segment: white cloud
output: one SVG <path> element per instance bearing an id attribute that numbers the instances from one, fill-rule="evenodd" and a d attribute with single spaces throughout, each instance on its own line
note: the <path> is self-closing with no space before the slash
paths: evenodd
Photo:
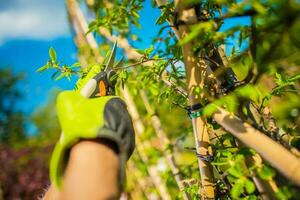
<path id="1" fill-rule="evenodd" d="M 67 16 L 67 12 L 64 4 L 65 0 L 15 0 L 3 1 L 1 0 L 0 11 L 0 43 L 3 43 L 9 40 L 16 39 L 39 39 L 46 40 L 69 34 L 69 30 Z"/>

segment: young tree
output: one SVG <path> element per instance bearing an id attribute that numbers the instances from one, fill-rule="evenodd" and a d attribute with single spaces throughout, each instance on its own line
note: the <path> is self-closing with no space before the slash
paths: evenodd
<path id="1" fill-rule="evenodd" d="M 143 178 L 148 172 L 158 192 L 153 192 L 165 199 L 169 198 L 157 184 L 151 166 L 157 163 L 167 150 L 180 162 L 183 152 L 178 144 L 184 138 L 190 138 L 192 131 L 195 142 L 195 148 L 189 148 L 196 153 L 197 161 L 190 165 L 183 164 L 179 166 L 180 171 L 185 179 L 194 178 L 185 182 L 183 191 L 189 193 L 183 198 L 224 199 L 260 199 L 272 199 L 276 198 L 283 199 L 296 198 L 299 194 L 300 177 L 297 169 L 300 165 L 299 154 L 299 93 L 299 64 L 300 40 L 298 34 L 300 30 L 300 3 L 295 0 L 286 1 L 274 0 L 260 1 L 256 0 L 246 1 L 153 1 L 154 9 L 160 8 L 161 14 L 156 23 L 161 29 L 149 48 L 137 50 L 130 46 L 135 38 L 143 38 L 132 34 L 132 26 L 140 27 L 138 20 L 143 7 L 143 1 L 136 0 L 120 1 L 86 1 L 86 4 L 95 17 L 88 26 L 84 16 L 75 0 L 66 0 L 71 22 L 76 34 L 76 43 L 79 48 L 80 63 L 85 67 L 83 71 L 76 71 L 73 66 L 61 66 L 57 63 L 55 51 L 50 50 L 50 60 L 40 71 L 50 68 L 58 70 L 55 75 L 59 78 L 76 73 L 84 75 L 88 65 L 98 61 L 103 61 L 109 43 L 117 39 L 127 58 L 125 66 L 117 68 L 119 85 L 123 87 L 119 92 L 127 99 L 134 97 L 136 104 L 130 102 L 129 107 L 133 115 L 138 111 L 141 115 L 136 114 L 136 127 L 146 126 L 140 130 L 138 155 L 133 157 L 134 167 L 145 172 Z M 162 148 L 155 148 L 155 123 L 147 123 L 147 114 L 153 115 L 157 113 L 162 122 L 166 122 L 167 126 L 162 125 L 170 141 Z M 189 126 L 186 119 L 176 121 L 176 131 L 168 127 L 170 121 L 177 120 L 179 116 L 170 114 L 164 110 L 167 102 L 172 112 L 178 112 L 178 108 L 186 108 L 192 122 Z M 182 187 L 169 171 L 164 171 L 160 176 L 166 178 L 165 183 L 173 199 L 179 194 L 170 191 L 176 191 L 176 180 L 178 188 Z M 243 19 L 248 18 L 251 22 L 246 25 L 236 24 L 224 31 L 221 26 L 232 18 Z M 229 39 L 238 41 L 231 50 L 226 44 Z M 99 35 L 102 42 L 98 45 L 91 32 Z M 150 191 L 142 188 L 146 198 Z M 200 169 L 200 180 L 194 168 Z M 286 179 L 292 180 L 286 185 Z M 130 171 L 128 176 L 136 172 Z M 226 49 L 226 56 L 224 52 L 224 44 Z M 154 125 L 154 131 L 150 126 Z"/>

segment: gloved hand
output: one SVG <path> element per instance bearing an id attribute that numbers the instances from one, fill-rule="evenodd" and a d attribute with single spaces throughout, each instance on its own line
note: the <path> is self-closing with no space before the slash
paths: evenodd
<path id="1" fill-rule="evenodd" d="M 50 164 L 50 177 L 52 182 L 55 186 L 60 187 L 65 168 L 68 160 L 68 154 L 66 153 L 74 144 L 83 139 L 91 139 L 102 138 L 107 139 L 116 144 L 117 147 L 116 152 L 118 153 L 121 165 L 119 174 L 120 176 L 120 187 L 122 187 L 125 173 L 125 164 L 133 152 L 135 143 L 134 136 L 134 131 L 131 119 L 126 107 L 126 105 L 123 100 L 116 96 L 107 96 L 88 99 L 89 98 L 82 97 L 78 91 L 64 91 L 57 96 L 57 113 L 62 131 L 63 131 L 58 142 L 57 143 L 53 152 Z"/>

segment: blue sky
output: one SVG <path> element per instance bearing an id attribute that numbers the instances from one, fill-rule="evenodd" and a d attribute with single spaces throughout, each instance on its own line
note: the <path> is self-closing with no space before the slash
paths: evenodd
<path id="1" fill-rule="evenodd" d="M 68 89 L 72 88 L 72 83 L 65 81 L 53 82 L 50 78 L 50 73 L 38 74 L 34 71 L 48 60 L 48 50 L 52 45 L 57 51 L 60 59 L 66 63 L 71 63 L 76 61 L 76 50 L 71 37 L 67 20 L 67 14 L 64 5 L 64 1 L 58 0 L 44 0 L 40 1 L 32 0 L 15 0 L 1 1 L 0 8 L 0 67 L 11 67 L 15 73 L 24 73 L 25 79 L 18 85 L 24 95 L 17 104 L 17 109 L 21 110 L 27 114 L 27 116 L 37 108 L 46 102 L 48 92 L 54 87 L 59 87 L 64 89 Z M 28 121 L 27 125 L 29 132 L 34 132 L 32 126 Z"/>
<path id="2" fill-rule="evenodd" d="M 58 55 L 58 59 L 64 63 L 69 64 L 76 62 L 76 47 L 74 44 L 67 18 L 67 14 L 64 1 L 62 0 L 11 0 L 7 1 L 1 0 L 0 9 L 0 67 L 11 67 L 15 73 L 21 72 L 25 74 L 25 78 L 19 86 L 23 93 L 23 97 L 18 104 L 18 109 L 22 110 L 28 115 L 40 106 L 46 103 L 48 94 L 51 89 L 56 87 L 64 90 L 73 88 L 75 80 L 70 82 L 66 80 L 54 81 L 50 79 L 51 72 L 39 74 L 35 72 L 37 68 L 43 65 L 48 60 L 48 51 L 50 47 L 54 47 Z M 141 13 L 140 21 L 142 26 L 142 29 L 134 29 L 134 32 L 142 38 L 142 42 L 136 42 L 132 45 L 136 47 L 143 48 L 149 47 L 151 41 L 158 31 L 159 27 L 155 26 L 155 21 L 159 15 L 160 11 L 151 7 L 151 0 L 144 3 L 145 7 Z M 249 24 L 249 19 L 234 19 L 225 23 L 223 30 L 238 23 Z M 29 122 L 29 133 L 34 131 Z"/>
<path id="3" fill-rule="evenodd" d="M 76 80 L 70 81 L 64 80 L 54 81 L 50 79 L 51 72 L 39 74 L 35 72 L 37 68 L 41 66 L 47 61 L 49 48 L 52 47 L 57 51 L 58 59 L 64 63 L 71 64 L 76 62 L 76 47 L 74 44 L 67 18 L 67 13 L 65 8 L 65 4 L 63 0 L 14 0 L 5 1 L 1 0 L 0 9 L 0 45 L 0 67 L 11 67 L 15 73 L 25 73 L 25 78 L 19 86 L 23 93 L 23 98 L 18 101 L 18 109 L 24 111 L 28 116 L 36 109 L 40 106 L 46 103 L 48 94 L 53 88 L 72 89 Z M 154 23 L 159 14 L 159 10 L 153 10 L 150 4 L 150 1 L 146 1 L 146 5 L 144 10 L 141 14 L 142 29 L 138 30 L 134 29 L 136 33 L 143 36 L 142 42 L 138 42 L 134 45 L 141 48 L 149 46 L 158 29 Z M 30 123 L 28 123 L 28 132 L 34 132 L 34 129 Z"/>

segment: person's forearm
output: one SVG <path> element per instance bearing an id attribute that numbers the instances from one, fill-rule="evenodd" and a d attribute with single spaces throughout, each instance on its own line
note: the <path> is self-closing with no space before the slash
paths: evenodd
<path id="1" fill-rule="evenodd" d="M 55 188 L 56 187 L 50 186 L 46 192 L 46 193 L 42 198 L 42 200 L 58 200 L 60 196 L 60 192 Z"/>
<path id="2" fill-rule="evenodd" d="M 97 199 L 101 200 L 116 199 L 119 197 L 118 178 L 119 164 L 118 155 L 114 152 L 112 148 L 108 147 L 107 144 L 99 142 L 85 140 L 80 142 L 72 147 L 67 167 L 66 168 L 63 180 L 62 190 L 59 192 L 51 187 L 44 198 L 46 200 L 62 199 L 66 200 L 70 199 L 74 200 L 89 199 Z"/>

